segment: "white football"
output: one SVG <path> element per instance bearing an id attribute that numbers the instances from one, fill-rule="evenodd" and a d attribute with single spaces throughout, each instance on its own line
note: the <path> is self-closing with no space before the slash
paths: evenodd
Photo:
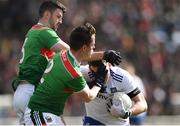
<path id="1" fill-rule="evenodd" d="M 132 106 L 132 101 L 128 95 L 123 92 L 116 92 L 116 94 L 115 92 L 112 100 L 112 103 L 117 106 L 119 105 L 119 102 L 122 102 L 123 105 L 125 110 L 128 111 Z"/>

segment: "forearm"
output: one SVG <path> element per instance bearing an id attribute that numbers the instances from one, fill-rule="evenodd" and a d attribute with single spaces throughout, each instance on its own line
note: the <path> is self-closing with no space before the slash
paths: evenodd
<path id="1" fill-rule="evenodd" d="M 93 52 L 93 53 L 90 58 L 85 59 L 85 61 L 89 61 L 102 60 L 104 55 L 104 51 L 100 51 L 96 52 Z"/>
<path id="2" fill-rule="evenodd" d="M 97 86 L 93 86 L 90 90 L 87 84 L 85 87 L 81 92 L 77 92 L 76 95 L 81 98 L 84 102 L 89 102 L 94 99 L 95 99 L 95 98 L 97 95 L 100 89 L 101 88 Z"/>
<path id="3" fill-rule="evenodd" d="M 51 46 L 51 50 L 57 53 L 58 52 L 62 50 L 66 50 L 70 49 L 69 45 L 65 43 L 65 42 L 61 40 L 61 41 L 57 43 L 52 47 Z"/>
<path id="4" fill-rule="evenodd" d="M 141 113 L 147 111 L 147 107 L 148 109 L 147 104 L 146 102 L 142 102 L 138 101 L 140 102 L 136 102 L 130 110 L 130 111 L 132 115 L 136 115 Z"/>

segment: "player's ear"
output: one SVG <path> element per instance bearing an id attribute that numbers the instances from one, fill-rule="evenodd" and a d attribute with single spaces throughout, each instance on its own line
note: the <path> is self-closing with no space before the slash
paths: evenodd
<path id="1" fill-rule="evenodd" d="M 84 52 L 88 51 L 87 50 L 87 45 L 83 45 L 82 50 Z"/>
<path id="2" fill-rule="evenodd" d="M 51 15 L 50 11 L 46 10 L 43 15 L 43 16 L 45 19 L 49 19 L 49 18 Z"/>

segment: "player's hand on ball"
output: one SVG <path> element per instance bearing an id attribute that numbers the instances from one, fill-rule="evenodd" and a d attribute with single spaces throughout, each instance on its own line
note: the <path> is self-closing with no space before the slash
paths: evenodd
<path id="1" fill-rule="evenodd" d="M 107 50 L 109 51 L 105 51 L 104 54 L 103 59 L 107 61 L 105 62 L 108 62 L 112 64 L 113 66 L 118 65 L 121 63 L 122 58 L 120 54 L 121 53 L 113 50 Z"/>
<path id="2" fill-rule="evenodd" d="M 119 101 L 114 104 L 113 104 L 111 99 L 109 99 L 109 103 L 108 101 L 107 106 L 108 113 L 109 111 L 111 115 L 117 118 L 119 117 L 123 118 L 124 117 L 126 113 L 124 109 L 122 101 Z"/>
<path id="3" fill-rule="evenodd" d="M 118 117 L 125 119 L 129 117 L 130 115 L 131 117 L 131 111 L 130 113 L 129 109 L 125 108 L 124 104 L 122 100 L 123 99 L 114 99 L 116 98 L 113 99 L 114 96 L 112 96 L 108 98 L 107 102 L 106 106 L 107 104 L 106 108 L 107 106 L 107 111 L 113 116 L 117 118 L 120 118 Z"/>

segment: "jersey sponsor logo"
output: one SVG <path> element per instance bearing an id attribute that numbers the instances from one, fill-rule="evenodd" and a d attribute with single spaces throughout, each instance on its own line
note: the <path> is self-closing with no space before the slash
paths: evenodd
<path id="1" fill-rule="evenodd" d="M 111 89 L 110 87 L 111 93 L 113 93 L 117 92 L 117 88 L 116 87 L 112 87 Z"/>
<path id="2" fill-rule="evenodd" d="M 98 93 L 97 96 L 97 98 L 105 100 L 109 97 L 107 96 L 106 96 L 100 93 Z"/>
<path id="3" fill-rule="evenodd" d="M 113 79 L 119 82 L 122 82 L 123 78 L 123 76 L 122 76 L 118 74 L 117 74 L 111 70 L 110 69 L 110 73 Z"/>
<path id="4" fill-rule="evenodd" d="M 67 55 L 67 51 L 62 51 L 61 56 L 62 61 L 66 69 L 73 78 L 78 78 L 79 76 L 78 72 L 76 71 L 68 59 Z"/>
<path id="5" fill-rule="evenodd" d="M 30 29 L 33 30 L 43 30 L 45 29 L 41 26 L 35 25 Z"/>

